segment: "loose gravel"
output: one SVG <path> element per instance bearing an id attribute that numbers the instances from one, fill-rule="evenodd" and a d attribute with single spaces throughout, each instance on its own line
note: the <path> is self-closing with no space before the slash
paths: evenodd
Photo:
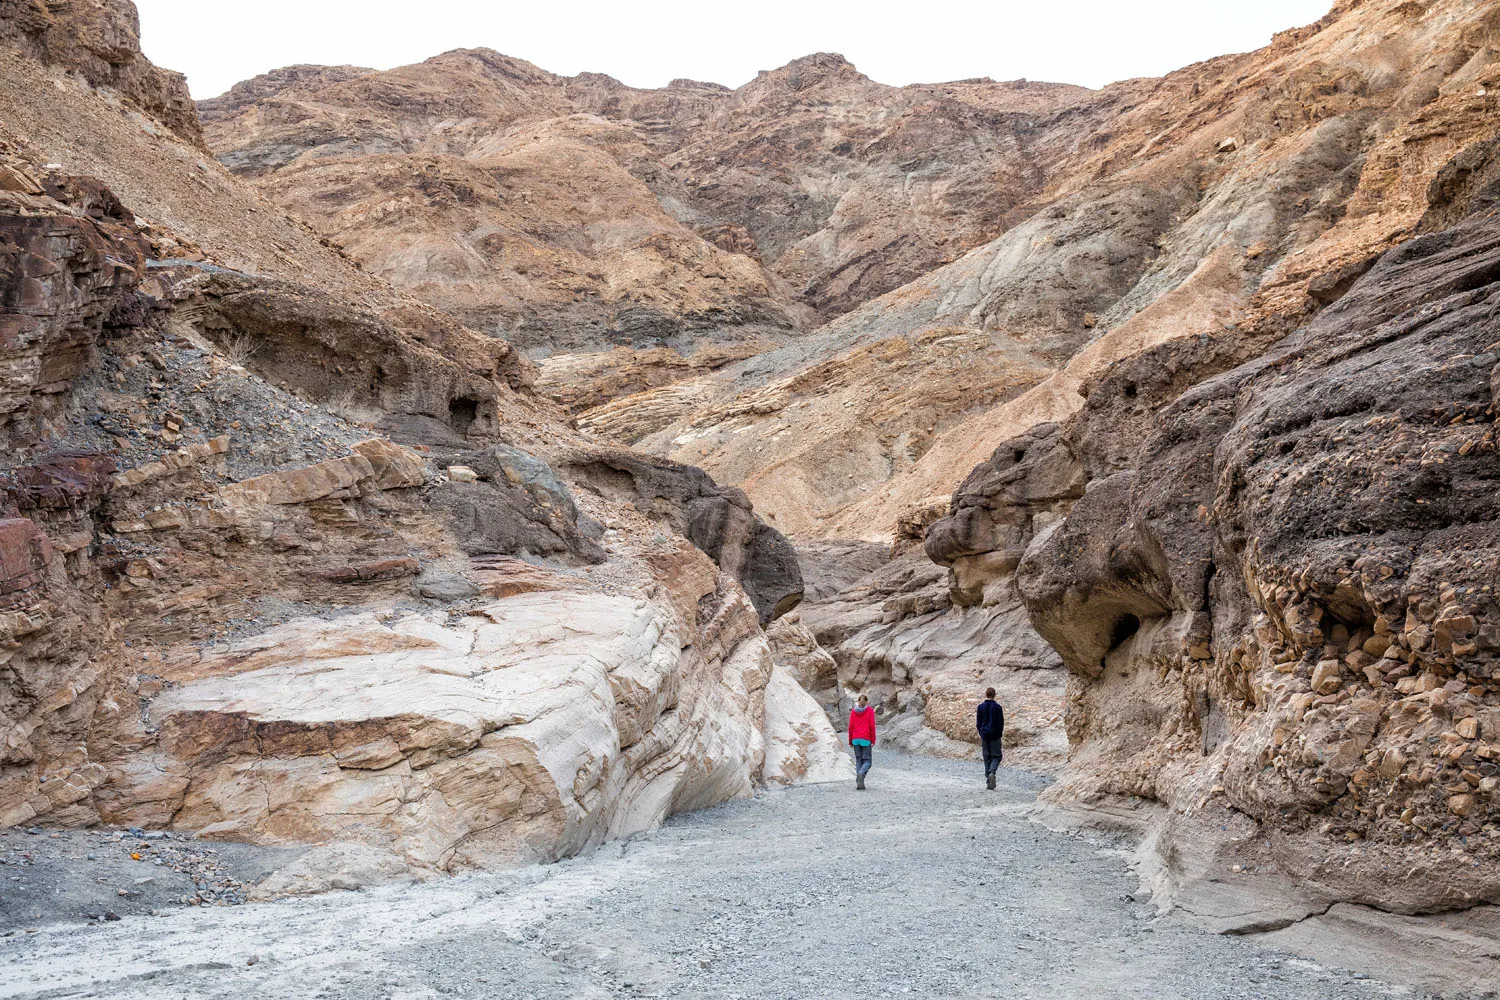
<path id="1" fill-rule="evenodd" d="M 225 460 L 229 480 L 236 481 L 282 469 L 302 466 L 350 454 L 352 444 L 372 436 L 372 430 L 343 419 L 239 369 L 224 368 L 225 360 L 179 336 L 163 333 L 147 345 L 109 346 L 73 388 L 74 407 L 61 440 L 69 449 L 114 453 L 122 470 L 142 465 L 186 445 L 225 435 L 232 441 Z"/>
<path id="2" fill-rule="evenodd" d="M 704 997 L 764 1000 L 903 996 L 957 998 L 1242 998 L 1342 1000 L 1419 994 L 1163 918 L 1141 897 L 1128 865 L 1131 844 L 1110 834 L 1056 834 L 1026 818 L 1043 778 L 1005 770 L 999 791 L 984 791 L 978 764 L 879 753 L 867 792 L 842 784 L 779 790 L 675 819 L 660 830 L 558 864 L 272 903 L 170 913 L 88 926 L 52 926 L 0 938 L 0 997 L 389 998 L 496 997 L 514 998 Z"/>
<path id="3" fill-rule="evenodd" d="M 0 829 L 0 935 L 58 924 L 112 921 L 171 908 L 231 906 L 245 903 L 249 887 L 276 869 L 292 862 L 304 852 L 300 849 L 202 841 L 179 834 L 131 829 L 51 830 L 39 827 Z"/>

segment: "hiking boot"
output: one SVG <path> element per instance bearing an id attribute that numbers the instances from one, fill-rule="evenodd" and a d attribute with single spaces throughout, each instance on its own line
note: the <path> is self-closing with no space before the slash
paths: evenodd
<path id="1" fill-rule="evenodd" d="M 856 790 L 865 790 L 865 775 L 857 775 L 856 780 Z"/>
<path id="2" fill-rule="evenodd" d="M 987 788 L 993 791 L 996 787 L 996 775 L 992 772 L 987 775 Z"/>

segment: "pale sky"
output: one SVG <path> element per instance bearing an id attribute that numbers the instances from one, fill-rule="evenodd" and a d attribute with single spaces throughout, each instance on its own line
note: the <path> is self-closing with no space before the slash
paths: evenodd
<path id="1" fill-rule="evenodd" d="M 563 75 L 596 70 L 638 87 L 660 87 L 677 76 L 739 86 L 763 71 L 816 51 L 840 52 L 870 78 L 893 85 L 988 76 L 998 80 L 1022 78 L 1096 86 L 1129 77 L 1154 76 L 1212 56 L 1259 48 L 1277 31 L 1317 21 L 1330 7 L 1330 0 L 906 0 L 743 0 L 737 3 L 673 0 L 578 0 L 574 2 L 447 0 L 139 0 L 144 51 L 158 65 L 185 72 L 194 97 L 214 97 L 242 79 L 294 63 L 353 64 L 384 69 L 415 62 L 457 47 L 489 47 Z"/>

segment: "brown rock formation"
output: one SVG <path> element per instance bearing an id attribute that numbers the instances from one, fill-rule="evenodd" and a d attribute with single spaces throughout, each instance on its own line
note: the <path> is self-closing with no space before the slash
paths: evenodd
<path id="1" fill-rule="evenodd" d="M 1340 5 L 1318 24 L 1282 34 L 1267 49 L 1190 66 L 1159 80 L 1124 83 L 1089 100 L 1096 111 L 1112 97 L 1122 102 L 1102 124 L 1071 114 L 1054 115 L 1055 141 L 1072 140 L 1072 151 L 996 240 L 835 319 L 797 344 L 694 381 L 699 403 L 639 446 L 697 465 L 746 489 L 758 508 L 795 537 L 885 537 L 905 509 L 945 492 L 1002 443 L 1038 423 L 1064 421 L 1083 403 L 1079 388 L 1114 363 L 1178 338 L 1221 338 L 1239 362 L 1255 356 L 1339 296 L 1379 253 L 1439 219 L 1428 210 L 1488 189 L 1479 144 L 1493 137 L 1493 5 L 1453 2 L 1423 6 L 1390 2 Z M 954 358 L 959 391 L 943 394 L 951 369 L 921 363 L 870 383 L 816 377 L 896 336 L 915 345 L 928 337 L 977 342 Z M 801 387 L 771 414 L 740 406 L 790 383 Z M 908 421 L 893 403 L 919 393 L 924 411 Z M 628 397 L 613 404 L 612 424 L 628 427 Z M 657 391 L 638 398 L 658 413 Z"/>
<path id="2" fill-rule="evenodd" d="M 774 615 L 798 579 L 789 546 L 701 472 L 642 459 L 658 481 L 686 484 L 642 498 L 682 508 L 662 523 L 709 548 L 718 561 L 623 504 L 591 494 L 584 505 L 544 460 L 511 445 L 427 452 L 468 462 L 469 477 L 439 477 L 422 457 L 310 406 L 201 344 L 255 337 L 254 368 L 319 392 L 338 363 L 380 374 L 369 390 L 443 391 L 454 362 L 368 315 L 336 311 L 318 291 L 219 273 L 150 285 L 171 292 L 155 299 L 128 270 L 130 294 L 148 301 L 100 338 L 98 294 L 9 298 L 21 320 L 31 304 L 53 330 L 79 331 L 65 378 L 18 386 L 23 404 L 44 393 L 51 420 L 39 424 L 30 450 L 8 450 L 0 527 L 0 617 L 8 682 L 0 724 L 0 821 L 163 826 L 262 842 L 357 841 L 421 870 L 554 857 L 652 825 L 670 812 L 746 793 L 756 782 L 828 777 L 838 771 L 832 732 L 810 698 L 775 670 L 748 591 Z M 31 242 L 13 280 L 41 275 L 76 293 L 75 241 Z M 452 633 L 446 612 L 392 611 L 393 602 L 412 593 L 441 602 L 492 602 L 465 634 Z M 43 221 L 65 237 L 76 231 L 112 250 L 111 234 L 56 203 Z M 245 421 L 289 431 L 289 416 L 301 425 L 283 452 L 266 451 Z M 498 695 L 471 678 L 476 655 L 514 687 Z M 115 457 L 57 452 L 59 445 L 107 440 Z M 423 704 L 433 671 L 469 677 Z M 309 678 L 321 678 L 314 711 L 299 700 Z M 575 645 L 533 641 L 549 629 L 572 635 Z M 570 439 L 556 424 L 536 434 L 555 446 Z M 305 465 L 289 458 L 321 451 L 333 456 Z M 487 371 L 491 393 L 515 392 Z"/>
<path id="3" fill-rule="evenodd" d="M 1049 799 L 1147 828 L 1160 865 L 1152 887 L 1228 931 L 1307 934 L 1373 908 L 1422 915 L 1500 901 L 1494 870 L 1500 799 L 1495 413 L 1500 404 L 1495 2 L 1352 0 L 1262 50 L 1096 91 L 984 81 L 887 89 L 832 55 L 809 56 L 735 90 L 688 82 L 641 92 L 593 74 L 567 80 L 482 49 L 392 71 L 294 66 L 202 105 L 217 164 L 157 120 L 173 112 L 138 53 L 101 54 L 122 6 L 7 5 L 0 66 L 0 432 L 9 446 L 0 523 L 0 661 L 13 688 L 0 705 L 0 821 L 147 822 L 270 841 L 355 838 L 426 868 L 558 855 L 769 781 L 843 772 L 807 688 L 837 717 L 853 692 L 870 693 L 893 744 L 940 753 L 971 754 L 973 704 L 986 685 L 1001 689 L 1014 761 L 1062 771 Z M 810 543 L 806 582 L 787 535 Z"/>
<path id="4" fill-rule="evenodd" d="M 1114 363 L 1180 337 L 1223 337 L 1238 362 L 1254 356 L 1338 297 L 1383 249 L 1441 221 L 1441 206 L 1485 198 L 1492 96 L 1489 4 L 1343 3 L 1317 24 L 1280 35 L 1267 48 L 1096 91 L 979 81 L 888 89 L 832 55 L 803 58 L 735 90 L 690 83 L 641 92 L 593 74 L 566 80 L 487 51 L 461 51 L 388 73 L 301 67 L 257 79 L 204 106 L 218 155 L 272 194 L 367 248 L 356 253 L 411 289 L 437 271 L 463 275 L 464 288 L 417 292 L 450 305 L 489 282 L 506 317 L 536 309 L 570 318 L 554 342 L 566 349 L 625 341 L 648 350 L 593 362 L 549 357 L 542 384 L 578 412 L 580 428 L 691 464 L 742 487 L 768 519 L 793 537 L 885 537 L 903 510 L 942 494 L 1003 441 L 1037 423 L 1065 421 L 1082 402 L 1078 388 Z M 642 244 L 615 258 L 601 231 L 663 232 L 662 212 L 715 247 L 669 279 Z M 772 299 L 809 308 L 824 327 L 775 346 L 796 328 L 764 319 L 762 288 L 719 269 L 717 253 L 763 265 Z M 752 358 L 693 367 L 649 347 L 670 341 L 680 353 L 728 339 L 736 350 L 771 345 Z M 620 206 L 609 224 L 552 186 L 571 169 Z M 609 297 L 640 280 L 657 283 L 637 337 Z M 522 274 L 501 258 L 510 253 L 556 261 L 581 252 L 608 265 Z M 478 166 L 525 147 L 549 150 L 544 158 L 500 177 Z M 716 274 L 732 307 L 703 323 L 701 279 Z M 533 348 L 554 335 L 506 323 L 484 325 Z M 490 248 L 456 247 L 460 232 L 497 235 Z M 377 199 L 367 186 L 386 175 L 410 177 Z"/>
<path id="5" fill-rule="evenodd" d="M 0 425 L 0 441 L 9 449 L 22 449 L 35 443 L 49 422 L 57 418 L 71 384 L 90 359 L 92 348 L 111 321 L 120 322 L 139 304 L 134 295 L 144 264 L 146 245 L 125 225 L 129 220 L 109 191 L 95 184 L 79 199 L 58 186 L 59 177 L 35 174 L 19 163 L 8 168 L 19 191 L 0 191 L 0 277 Z M 67 201 L 59 202 L 44 195 L 44 185 Z"/>
<path id="6" fill-rule="evenodd" d="M 218 157 L 396 284 L 524 347 L 541 351 L 613 344 L 690 346 L 699 339 L 794 332 L 804 312 L 821 321 L 905 283 L 1001 232 L 1068 150 L 1051 126 L 1064 115 L 1080 130 L 1103 117 L 1083 87 L 982 81 L 895 89 L 871 82 L 839 56 L 819 54 L 764 74 L 738 90 L 682 81 L 660 91 L 636 91 L 598 73 L 563 79 L 489 50 L 461 50 L 391 72 L 296 66 L 245 82 L 200 107 Z"/>
<path id="7" fill-rule="evenodd" d="M 1 7 L 0 289 L 0 823 L 146 824 L 274 843 L 328 841 L 328 849 L 383 852 L 371 871 L 444 868 L 558 856 L 769 783 L 840 775 L 832 731 L 809 697 L 774 665 L 747 588 L 773 613 L 791 598 L 797 565 L 784 541 L 699 471 L 654 463 L 661 475 L 691 483 L 681 519 L 649 522 L 633 506 L 572 488 L 543 457 L 581 444 L 530 387 L 531 372 L 514 351 L 368 276 L 247 191 L 158 121 L 144 99 L 120 122 L 118 98 L 79 81 L 75 56 L 58 38 L 95 38 L 93 20 L 130 5 L 49 5 L 44 46 L 10 6 Z M 66 168 L 94 162 L 142 201 L 127 208 L 104 183 Z M 112 66 L 149 70 L 128 33 Z M 412 450 L 372 434 L 375 426 L 416 444 Z M 716 561 L 665 525 L 712 547 Z"/>
<path id="8" fill-rule="evenodd" d="M 1117 364 L 1086 386 L 1083 407 L 1061 427 L 1047 423 L 1005 443 L 955 491 L 950 515 L 926 530 L 927 552 L 947 566 L 954 603 L 990 607 L 1019 590 L 1031 626 L 1059 653 L 1068 671 L 1068 766 L 1048 799 L 1148 829 L 1160 869 L 1151 879 L 1161 902 L 1179 905 L 1223 931 L 1276 934 L 1275 941 L 1304 949 L 1372 923 L 1375 910 L 1422 914 L 1494 904 L 1500 893 L 1490 874 L 1500 767 L 1484 734 L 1500 700 L 1493 683 L 1496 635 L 1493 461 L 1497 330 L 1493 321 L 1500 216 L 1488 208 L 1454 228 L 1415 239 L 1386 254 L 1314 321 L 1255 360 L 1231 369 L 1239 345 L 1227 337 L 1176 340 Z M 1454 987 L 1437 956 L 1389 973 Z M 1431 917 L 1381 924 L 1413 942 L 1443 931 Z M 1224 884 L 1228 872 L 1255 872 L 1254 882 Z M 1482 936 L 1485 914 L 1462 924 Z"/>
<path id="9" fill-rule="evenodd" d="M 740 489 L 721 487 L 699 469 L 618 450 L 575 452 L 564 457 L 561 470 L 588 490 L 608 499 L 630 504 L 646 518 L 663 523 L 705 552 L 742 585 L 751 599 L 764 626 L 789 611 L 803 599 L 803 582 L 795 551 L 783 535 L 754 516 L 750 502 Z"/>
<path id="10" fill-rule="evenodd" d="M 1217 779 L 1229 806 L 1272 830 L 1269 855 L 1282 871 L 1300 874 L 1305 892 L 1409 912 L 1500 900 L 1484 857 L 1500 776 L 1483 735 L 1500 697 L 1491 680 L 1500 643 L 1492 583 L 1497 555 L 1493 433 L 1497 328 L 1492 319 L 1500 218 L 1487 216 L 1409 243 L 1385 256 L 1335 307 L 1262 358 L 1190 390 L 1165 410 L 1133 469 L 1104 478 L 1077 502 L 1068 518 L 1033 544 L 1017 576 L 1036 628 L 1058 649 L 1076 680 L 1070 728 L 1079 748 L 1070 794 L 1138 794 L 1170 803 Z M 1471 839 L 1479 865 L 1393 870 L 1391 862 Z M 1136 731 L 1117 714 L 1126 687 L 1159 702 L 1168 713 L 1151 735 Z M 1158 672 L 1152 686 L 1127 679 L 1149 662 Z"/>
<path id="11" fill-rule="evenodd" d="M 95 87 L 109 87 L 132 101 L 141 111 L 173 130 L 180 138 L 201 147 L 203 133 L 183 76 L 154 66 L 140 51 L 138 12 L 131 0 L 105 0 L 83 3 L 50 3 L 43 0 L 6 0 L 0 7 L 0 43 L 17 48 L 42 62 L 63 66 L 79 74 Z"/>

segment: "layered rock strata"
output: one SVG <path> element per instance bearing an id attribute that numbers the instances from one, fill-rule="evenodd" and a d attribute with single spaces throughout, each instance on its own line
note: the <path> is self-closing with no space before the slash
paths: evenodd
<path id="1" fill-rule="evenodd" d="M 1494 387 L 1497 219 L 1483 216 L 1390 253 L 1318 320 L 1260 359 L 1189 390 L 1162 412 L 1133 469 L 1098 479 L 1064 521 L 1036 538 L 1016 574 L 1034 625 L 1059 650 L 1073 677 L 1075 772 L 1059 794 L 1136 794 L 1176 805 L 1208 792 L 1270 831 L 1270 856 L 1282 871 L 1299 873 L 1308 892 L 1409 912 L 1497 901 L 1500 890 L 1487 875 L 1500 773 L 1487 737 L 1500 696 L 1491 682 L 1500 636 L 1495 624 Z M 1404 861 L 1455 844 L 1477 863 L 1436 868 Z M 1159 721 L 1143 729 L 1118 713 L 1134 698 L 1158 705 Z"/>
<path id="2" fill-rule="evenodd" d="M 1381 252 L 1440 222 L 1428 212 L 1449 198 L 1485 197 L 1484 145 L 1492 140 L 1496 87 L 1494 5 L 1450 2 L 1420 5 L 1385 0 L 1338 6 L 1314 25 L 1282 33 L 1263 50 L 1197 63 L 1159 79 L 1115 85 L 1046 122 L 1048 141 L 1073 142 L 1068 159 L 1049 168 L 1049 181 L 993 240 L 835 318 L 792 345 L 693 379 L 694 404 L 637 446 L 693 464 L 745 489 L 763 515 L 794 537 L 886 539 L 903 512 L 954 487 L 984 457 L 1037 423 L 1066 421 L 1084 399 L 1078 390 L 1112 365 L 1175 339 L 1205 337 L 1223 341 L 1237 363 L 1257 356 L 1343 293 Z M 661 418 L 668 402 L 660 388 L 638 395 L 644 423 Z M 629 396 L 612 404 L 608 426 L 631 427 Z M 1105 123 L 1089 118 L 1109 106 Z"/>
<path id="3" fill-rule="evenodd" d="M 803 582 L 795 551 L 781 533 L 758 519 L 742 490 L 720 486 L 699 469 L 618 450 L 584 450 L 567 455 L 561 468 L 588 490 L 608 499 L 628 503 L 650 520 L 665 524 L 703 550 L 746 589 L 764 625 L 794 608 L 803 598 Z"/>
<path id="4" fill-rule="evenodd" d="M 1126 823 L 1148 833 L 1146 876 L 1162 905 L 1179 905 L 1223 932 L 1264 933 L 1297 948 L 1321 947 L 1375 921 L 1416 948 L 1460 948 L 1490 940 L 1500 766 L 1488 736 L 1496 720 L 1493 466 L 1497 334 L 1492 315 L 1500 217 L 1485 211 L 1454 228 L 1415 239 L 1382 257 L 1313 322 L 1253 361 L 1234 368 L 1235 346 L 1215 337 L 1176 341 L 1116 366 L 1090 385 L 1080 411 L 1063 425 L 1042 425 L 1004 444 L 955 491 L 949 515 L 926 529 L 927 552 L 948 567 L 949 596 L 957 605 L 985 607 L 1019 593 L 1030 628 L 1056 650 L 1067 670 L 1068 765 L 1046 798 L 1075 815 Z M 1456 988 L 1459 966 L 1424 960 L 1390 972 L 1442 989 Z M 1465 918 L 1415 916 L 1469 909 Z M 1415 915 L 1381 923 L 1377 911 Z"/>
<path id="5" fill-rule="evenodd" d="M 1002 231 L 1069 150 L 1059 130 L 1101 122 L 1122 99 L 1065 85 L 980 81 L 895 88 L 871 82 L 840 56 L 818 53 L 761 75 L 738 90 L 681 80 L 661 90 L 636 90 L 598 73 L 563 78 L 489 49 L 448 52 L 420 64 L 382 72 L 352 67 L 291 66 L 246 82 L 199 106 L 218 158 L 393 282 L 537 353 L 621 344 L 644 347 L 791 334 L 905 283 Z"/>
<path id="6" fill-rule="evenodd" d="M 531 372 L 512 349 L 388 288 L 246 192 L 157 119 L 144 96 L 121 112 L 122 75 L 95 82 L 80 50 L 55 42 L 129 6 L 47 5 L 49 40 L 0 50 L 0 73 L 43 81 L 41 88 L 0 88 L 0 429 L 5 446 L 0 478 L 0 823 L 84 825 L 107 821 L 279 844 L 319 842 L 321 854 L 265 891 L 327 887 L 313 875 L 351 860 L 377 876 L 556 857 L 769 783 L 843 776 L 838 744 L 817 706 L 773 661 L 760 628 L 801 592 L 795 561 L 741 499 L 696 470 L 656 465 L 693 488 L 651 495 L 651 521 L 635 505 L 578 488 L 547 458 L 584 444 L 530 388 Z M 107 184 L 57 163 L 96 162 L 141 202 L 128 208 Z M 15 41 L 13 10 L 3 9 L 4 40 Z M 110 65 L 150 64 L 125 50 Z M 118 156 L 97 158 L 111 138 Z"/>

